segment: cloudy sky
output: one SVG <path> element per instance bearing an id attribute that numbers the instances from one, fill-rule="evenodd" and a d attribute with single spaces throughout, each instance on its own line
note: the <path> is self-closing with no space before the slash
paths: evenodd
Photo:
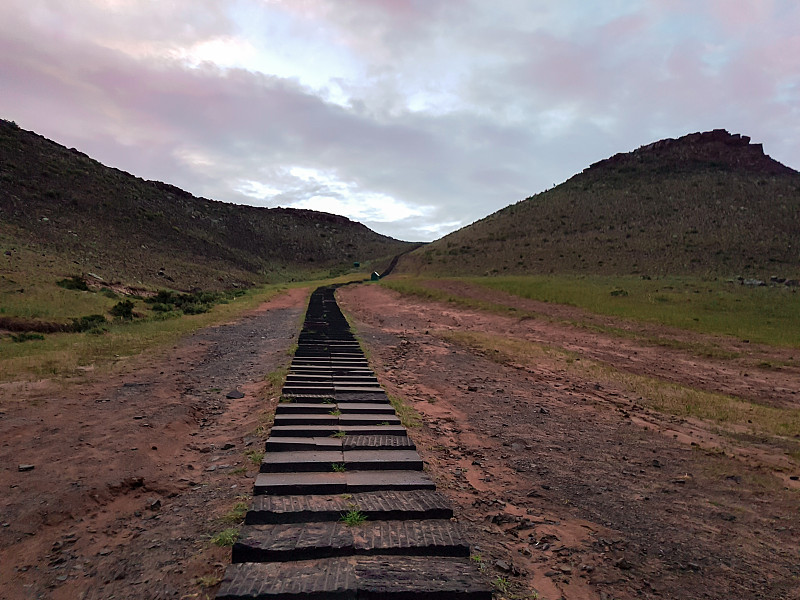
<path id="1" fill-rule="evenodd" d="M 562 181 L 599 159 L 663 138 L 716 128 L 749 135 L 777 160 L 800 170 L 800 2 L 793 0 L 1 0 L 0 5 L 0 116 L 134 175 L 170 182 L 195 194 L 229 202 L 314 209 L 346 215 L 382 233 L 409 240 L 431 240 Z"/>

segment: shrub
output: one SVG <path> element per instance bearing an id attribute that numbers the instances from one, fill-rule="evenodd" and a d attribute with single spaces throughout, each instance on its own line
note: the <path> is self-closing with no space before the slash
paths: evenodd
<path id="1" fill-rule="evenodd" d="M 134 303 L 130 300 L 124 300 L 119 302 L 110 309 L 110 314 L 116 317 L 119 317 L 125 320 L 129 320 L 133 319 L 133 313 Z"/>
<path id="2" fill-rule="evenodd" d="M 107 323 L 107 320 L 104 315 L 98 314 L 94 314 L 92 315 L 84 316 L 77 319 L 72 319 L 72 331 L 77 332 L 93 332 L 97 333 L 104 331 L 104 327 Z"/>
<path id="3" fill-rule="evenodd" d="M 86 283 L 81 276 L 72 276 L 56 282 L 57 285 L 63 288 L 71 290 L 84 291 L 88 291 L 88 287 Z"/>
<path id="4" fill-rule="evenodd" d="M 21 343 L 26 341 L 37 340 L 43 340 L 45 339 L 43 335 L 38 333 L 33 333 L 24 332 L 14 335 L 12 333 L 11 338 L 14 343 Z"/>

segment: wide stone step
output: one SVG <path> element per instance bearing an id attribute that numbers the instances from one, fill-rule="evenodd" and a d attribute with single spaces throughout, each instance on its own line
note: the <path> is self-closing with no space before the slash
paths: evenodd
<path id="1" fill-rule="evenodd" d="M 424 471 L 366 471 L 283 473 L 258 473 L 254 486 L 254 494 L 283 495 L 352 493 L 388 490 L 404 490 L 435 489 L 435 485 Z"/>
<path id="2" fill-rule="evenodd" d="M 245 524 L 267 524 L 339 521 L 344 514 L 351 510 L 358 510 L 370 521 L 391 520 L 449 519 L 453 517 L 453 512 L 445 498 L 437 492 L 429 490 L 412 490 L 410 491 L 387 491 L 332 495 L 303 495 L 275 496 L 264 495 L 256 496 L 252 505 L 245 518 Z"/>
<path id="3" fill-rule="evenodd" d="M 341 426 L 360 425 L 400 425 L 400 420 L 396 415 L 383 413 L 375 414 L 365 413 L 367 414 L 349 413 L 343 413 L 338 416 L 338 421 Z"/>
<path id="4" fill-rule="evenodd" d="M 276 414 L 274 418 L 274 426 L 308 425 L 321 426 L 324 425 L 339 425 L 339 416 L 328 414 L 289 414 L 283 413 L 281 414 Z M 332 404 L 328 411 L 329 412 L 334 409 Z"/>
<path id="5" fill-rule="evenodd" d="M 348 384 L 349 385 L 344 385 L 334 384 L 334 394 L 347 393 L 379 393 L 384 390 L 379 386 L 364 385 L 364 386 Z"/>
<path id="6" fill-rule="evenodd" d="M 229 565 L 217 595 L 217 600 L 358 600 L 362 599 L 377 600 L 492 600 L 492 590 L 469 559 L 441 557 L 363 556 L 322 559 L 284 563 L 244 563 Z"/>
<path id="7" fill-rule="evenodd" d="M 342 402 L 336 404 L 337 409 L 343 414 L 395 414 L 395 410 L 391 404 L 388 401 L 383 403 L 362 403 Z"/>
<path id="8" fill-rule="evenodd" d="M 388 450 L 360 449 L 346 451 L 330 449 L 331 450 L 310 450 L 267 452 L 260 465 L 260 472 L 268 473 L 315 472 L 325 473 L 340 470 L 348 471 L 367 470 L 390 470 L 394 471 L 405 470 L 422 470 L 424 464 L 415 450 Z"/>
<path id="9" fill-rule="evenodd" d="M 270 452 L 281 451 L 322 450 L 332 450 L 341 449 L 347 451 L 358 449 L 371 449 L 375 450 L 388 449 L 407 449 L 412 450 L 417 447 L 408 436 L 388 435 L 348 435 L 344 437 L 269 437 L 265 444 L 265 449 Z"/>
<path id="10" fill-rule="evenodd" d="M 280 402 L 276 408 L 276 415 L 295 414 L 330 414 L 331 411 L 337 410 L 337 405 L 333 402 L 320 402 Z"/>
<path id="11" fill-rule="evenodd" d="M 334 395 L 336 403 L 380 403 L 389 402 L 388 395 L 382 390 L 379 392 L 368 393 L 360 392 L 354 393 L 338 392 Z"/>
<path id="12" fill-rule="evenodd" d="M 295 524 L 257 525 L 244 526 L 232 551 L 232 562 L 278 562 L 360 555 L 400 555 L 468 557 L 470 548 L 463 536 L 461 526 L 449 520 L 367 521 L 357 525 L 349 525 L 343 522 L 319 522 Z"/>
<path id="13" fill-rule="evenodd" d="M 348 435 L 391 435 L 406 436 L 406 429 L 398 425 L 274 425 L 271 430 L 272 437 L 308 437 L 331 436 L 341 433 Z"/>

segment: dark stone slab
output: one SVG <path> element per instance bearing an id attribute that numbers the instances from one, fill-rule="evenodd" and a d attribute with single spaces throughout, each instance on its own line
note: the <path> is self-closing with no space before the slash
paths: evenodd
<path id="1" fill-rule="evenodd" d="M 424 471 L 351 471 L 345 473 L 346 489 L 348 493 L 388 490 L 418 490 L 422 489 L 435 490 L 435 485 Z"/>
<path id="2" fill-rule="evenodd" d="M 343 451 L 339 450 L 305 450 L 293 451 L 266 452 L 260 466 L 260 473 L 320 472 L 325 473 L 334 471 L 332 464 L 340 465 L 344 463 Z M 353 469 L 358 466 L 354 462 Z"/>
<path id="3" fill-rule="evenodd" d="M 345 402 L 337 403 L 337 408 L 344 414 L 378 414 L 395 415 L 395 410 L 388 401 L 384 403 L 359 403 Z"/>
<path id="4" fill-rule="evenodd" d="M 303 523 L 308 522 L 339 521 L 342 515 L 350 510 L 356 509 L 363 513 L 369 521 L 392 520 L 450 519 L 454 514 L 445 498 L 437 492 L 428 490 L 388 491 L 335 495 L 324 495 L 256 496 L 252 505 L 245 518 L 245 524 Z"/>
<path id="5" fill-rule="evenodd" d="M 315 402 L 280 402 L 276 408 L 276 415 L 293 414 L 317 414 L 328 415 L 332 411 L 337 409 L 336 404 L 332 402 L 328 403 L 319 401 Z"/>
<path id="6" fill-rule="evenodd" d="M 416 450 L 389 450 L 359 449 L 349 451 L 343 454 L 344 466 L 347 471 L 403 470 L 422 471 L 423 463 Z"/>
<path id="7" fill-rule="evenodd" d="M 227 568 L 216 598 L 221 600 L 356 600 L 357 591 L 353 563 L 346 559 L 328 559 L 324 561 L 303 561 L 291 563 L 252 563 L 232 564 Z"/>
<path id="8" fill-rule="evenodd" d="M 366 393 L 362 392 L 354 393 L 336 392 L 335 397 L 337 402 L 354 403 L 378 403 L 389 402 L 388 396 L 382 389 L 380 392 Z"/>
<path id="9" fill-rule="evenodd" d="M 313 385 L 309 384 L 286 384 L 282 389 L 282 394 L 331 394 L 335 393 L 335 389 L 332 385 L 316 384 Z"/>
<path id="10" fill-rule="evenodd" d="M 389 435 L 406 436 L 407 434 L 405 427 L 398 425 L 340 425 L 339 429 L 343 431 L 348 435 Z"/>
<path id="11" fill-rule="evenodd" d="M 367 521 L 360 525 L 350 526 L 340 521 L 293 524 L 243 526 L 239 539 L 233 546 L 232 562 L 281 562 L 358 555 L 375 555 L 454 556 L 469 557 L 469 546 L 464 539 L 461 526 L 449 520 Z"/>
<path id="12" fill-rule="evenodd" d="M 379 393 L 384 390 L 379 386 L 366 384 L 361 386 L 350 383 L 346 385 L 334 384 L 334 393 L 338 394 L 341 393 Z"/>
<path id="13" fill-rule="evenodd" d="M 357 414 L 349 413 L 339 415 L 338 419 L 339 425 L 400 425 L 400 420 L 395 414 Z"/>
<path id="14" fill-rule="evenodd" d="M 229 565 L 216 598 L 220 600 L 482 600 L 492 600 L 492 591 L 470 559 L 445 557 L 359 556 L 346 558 L 334 558 L 286 563 L 245 563 Z"/>
<path id="15" fill-rule="evenodd" d="M 407 436 L 364 435 L 348 435 L 342 439 L 342 449 L 348 451 L 358 449 L 417 449 L 412 440 Z"/>
<path id="16" fill-rule="evenodd" d="M 377 556 L 373 557 L 360 557 L 353 561 L 358 600 L 408 600 L 492 600 L 492 589 L 478 571 L 473 561 L 463 558 L 410 557 L 394 557 Z"/>
<path id="17" fill-rule="evenodd" d="M 265 450 L 272 452 L 310 450 L 337 450 L 343 448 L 343 441 L 347 438 L 315 437 L 269 437 L 265 444 Z"/>
<path id="18" fill-rule="evenodd" d="M 328 473 L 259 473 L 254 484 L 254 495 L 264 494 L 275 495 L 310 494 L 330 494 L 345 493 L 347 489 L 346 473 L 332 472 Z"/>
<path id="19" fill-rule="evenodd" d="M 271 430 L 271 437 L 320 437 L 331 436 L 339 431 L 338 425 L 330 426 L 296 425 L 274 425 Z"/>
<path id="20" fill-rule="evenodd" d="M 339 415 L 321 414 L 275 414 L 274 421 L 275 426 L 308 425 L 334 425 L 339 423 Z M 334 405 L 331 405 L 329 411 L 334 409 Z"/>

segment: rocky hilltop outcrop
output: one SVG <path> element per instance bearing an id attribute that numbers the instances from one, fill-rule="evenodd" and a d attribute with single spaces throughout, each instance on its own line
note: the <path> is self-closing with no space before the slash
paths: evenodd
<path id="1" fill-rule="evenodd" d="M 615 167 L 638 163 L 659 162 L 666 169 L 677 169 L 689 167 L 697 167 L 699 163 L 705 163 L 717 169 L 721 168 L 768 175 L 776 175 L 796 173 L 794 170 L 776 161 L 764 153 L 763 145 L 759 143 L 752 143 L 750 137 L 738 134 L 732 134 L 723 128 L 710 131 L 692 133 L 676 139 L 668 138 L 648 144 L 630 152 L 617 154 L 609 158 L 594 163 L 583 172 L 610 166 Z"/>

